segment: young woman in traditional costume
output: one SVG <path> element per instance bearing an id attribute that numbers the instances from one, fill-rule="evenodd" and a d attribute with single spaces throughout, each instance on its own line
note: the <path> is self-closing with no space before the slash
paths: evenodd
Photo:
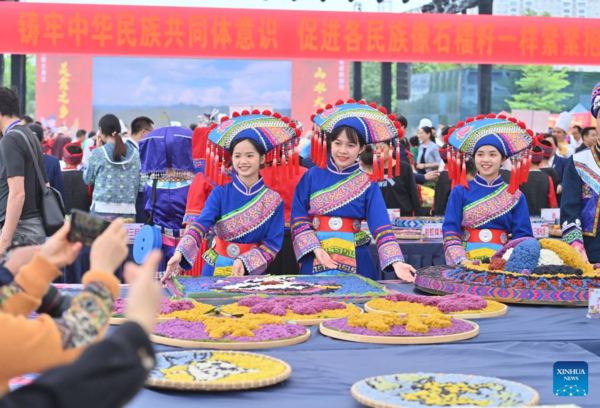
<path id="1" fill-rule="evenodd" d="M 514 239 L 533 236 L 527 204 L 524 196 L 519 189 L 519 185 L 526 181 L 530 165 L 528 150 L 531 146 L 533 132 L 526 129 L 525 123 L 500 115 L 491 114 L 487 116 L 482 115 L 457 124 L 456 128 L 451 129 L 445 141 L 451 145 L 448 163 L 449 176 L 453 181 L 453 188 L 448 202 L 443 227 L 445 257 L 448 265 L 458 264 L 466 260 L 470 250 L 487 249 L 472 257 L 486 256 L 494 253 L 507 243 L 509 235 Z M 465 153 L 474 157 L 477 173 L 473 181 L 466 181 Z M 505 184 L 500 175 L 500 167 L 506 158 L 512 158 L 512 171 L 510 184 Z"/>
<path id="2" fill-rule="evenodd" d="M 309 170 L 300 181 L 295 191 L 291 219 L 292 238 L 297 259 L 301 264 L 300 274 L 336 273 L 340 272 L 356 273 L 372 279 L 379 279 L 379 272 L 368 251 L 369 238 L 360 239 L 361 221 L 366 219 L 378 250 L 381 270 L 392 269 L 401 280 L 414 281 L 414 268 L 406 264 L 391 227 L 385 204 L 377 180 L 383 179 L 383 156 L 379 153 L 374 168 L 374 175 L 370 176 L 361 170 L 358 162 L 359 156 L 365 150 L 366 144 L 389 143 L 403 133 L 394 115 L 387 115 L 385 108 L 379 108 L 374 104 L 368 105 L 363 101 L 349 100 L 347 104 L 339 100 L 335 106 L 328 105 L 325 110 L 319 109 L 312 119 L 314 123 L 311 157 L 316 158 L 318 166 Z M 400 151 L 396 148 L 395 155 L 399 162 Z"/>
<path id="3" fill-rule="evenodd" d="M 598 226 L 600 217 L 600 147 L 597 143 L 591 148 L 578 153 L 568 159 L 563 176 L 563 193 L 560 205 L 561 211 L 562 236 L 564 241 L 575 248 L 584 260 L 594 263 L 600 262 L 600 239 Z M 597 120 L 597 128 L 600 133 L 600 83 L 598 83 L 592 92 L 591 113 Z"/>
<path id="4" fill-rule="evenodd" d="M 207 173 L 221 179 L 225 174 L 225 163 L 220 160 L 223 156 L 222 148 L 231 152 L 234 173 L 232 182 L 214 188 L 199 216 L 191 225 L 181 240 L 174 255 L 170 260 L 163 280 L 169 277 L 181 267 L 187 271 L 191 268 L 199 254 L 202 242 L 211 227 L 216 235 L 213 247 L 202 255 L 206 262 L 202 276 L 241 276 L 245 274 L 263 274 L 281 248 L 284 231 L 284 215 L 282 198 L 277 193 L 265 186 L 260 174 L 260 168 L 265 162 L 265 155 L 274 149 L 287 144 L 298 136 L 295 125 L 287 118 L 265 111 L 261 114 L 257 110 L 250 113 L 246 110 L 240 115 L 235 112 L 231 119 L 224 116 L 219 125 L 214 124 L 208 138 L 212 145 L 207 164 Z"/>

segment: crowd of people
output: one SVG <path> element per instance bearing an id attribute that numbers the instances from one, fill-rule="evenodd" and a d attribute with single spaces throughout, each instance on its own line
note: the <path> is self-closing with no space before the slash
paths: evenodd
<path id="1" fill-rule="evenodd" d="M 419 123 L 418 136 L 406 137 L 407 119 L 364 101 L 339 101 L 315 112 L 308 155 L 300 156 L 301 124 L 272 111 L 244 111 L 192 129 L 172 126 L 156 129 L 151 118 L 137 117 L 128 129 L 115 115 L 108 114 L 99 119 L 96 132 L 77 131 L 75 135 L 53 134 L 19 112 L 19 97 L 9 88 L 0 88 L 0 286 L 0 320 L 8 335 L 1 337 L 0 406 L 77 406 L 83 394 L 87 401 L 113 399 L 112 407 L 125 404 L 141 386 L 155 359 L 147 335 L 152 332 L 161 291 L 155 275 L 163 270 L 162 281 L 180 273 L 196 276 L 240 276 L 248 274 L 332 274 L 347 271 L 377 280 L 381 270 L 393 272 L 399 279 L 413 283 L 416 270 L 406 262 L 391 226 L 387 208 L 399 209 L 403 216 L 442 215 L 446 263 L 455 265 L 467 260 L 471 251 L 483 248 L 497 251 L 511 239 L 533 236 L 530 219 L 544 208 L 560 206 L 563 237 L 586 260 L 599 263 L 600 241 L 597 236 L 600 167 L 598 129 L 573 127 L 568 113 L 561 114 L 552 133 L 536 135 L 522 122 L 499 114 L 480 115 L 450 127 L 435 128 L 427 118 Z M 50 285 L 79 254 L 83 244 L 69 241 L 70 222 L 47 239 L 44 221 L 43 199 L 35 164 L 42 169 L 43 182 L 61 192 L 67 211 L 78 208 L 111 222 L 109 227 L 95 240 L 90 249 L 90 269 L 82 279 L 84 290 L 72 299 L 62 295 Z M 123 223 L 136 221 L 158 228 L 162 237 L 162 252 L 153 251 L 142 265 L 126 264 L 124 279 L 131 283 L 127 311 L 130 322 L 102 341 L 120 287 L 115 273 L 129 253 L 127 232 Z M 7 395 L 9 378 L 31 372 L 45 372 L 34 384 Z M 421 199 L 420 186 L 434 183 L 435 205 L 426 209 Z M 591 114 L 600 120 L 600 83 L 592 91 Z M 380 260 L 377 266 L 367 248 L 373 240 Z M 361 229 L 366 220 L 371 234 Z M 40 314 L 33 319 L 27 318 L 34 310 Z"/>

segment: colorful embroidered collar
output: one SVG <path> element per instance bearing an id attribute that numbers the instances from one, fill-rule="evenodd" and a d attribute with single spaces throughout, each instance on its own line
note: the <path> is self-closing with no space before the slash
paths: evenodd
<path id="1" fill-rule="evenodd" d="M 332 172 L 338 174 L 351 174 L 360 169 L 360 167 L 359 163 L 355 163 L 355 164 L 345 168 L 344 169 L 340 171 L 334 162 L 334 160 L 330 157 L 329 159 L 327 168 Z"/>
<path id="2" fill-rule="evenodd" d="M 478 174 L 476 174 L 474 181 L 478 184 L 484 187 L 496 187 L 502 185 L 504 182 L 501 176 L 499 176 L 494 180 L 490 183 L 484 178 Z"/>
<path id="3" fill-rule="evenodd" d="M 265 187 L 264 182 L 261 176 L 255 184 L 248 188 L 239 178 L 236 173 L 233 178 L 233 184 L 235 188 L 243 194 L 248 195 L 253 195 L 261 191 Z"/>

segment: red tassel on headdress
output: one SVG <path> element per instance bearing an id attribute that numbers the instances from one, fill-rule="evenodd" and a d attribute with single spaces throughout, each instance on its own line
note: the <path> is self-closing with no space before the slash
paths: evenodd
<path id="1" fill-rule="evenodd" d="M 327 167 L 328 156 L 327 147 L 326 138 L 324 135 L 322 141 L 321 161 L 321 168 L 324 169 Z"/>
<path id="2" fill-rule="evenodd" d="M 290 181 L 293 178 L 294 174 L 294 165 L 293 154 L 293 150 L 289 150 L 289 148 L 284 149 L 286 153 L 285 157 L 287 166 L 287 176 Z"/>
<path id="3" fill-rule="evenodd" d="M 218 151 L 215 153 L 213 167 L 211 170 L 211 174 L 214 182 L 217 183 L 218 183 L 219 167 L 220 161 L 218 153 Z"/>
<path id="4" fill-rule="evenodd" d="M 208 179 L 211 180 L 212 180 L 213 174 L 212 175 L 213 171 L 214 154 L 214 150 L 212 145 L 211 144 L 210 152 L 207 165 L 206 166 L 207 174 L 206 174 Z"/>
<path id="5" fill-rule="evenodd" d="M 395 173 L 396 177 L 399 177 L 400 175 L 400 166 L 401 168 L 400 161 L 400 144 L 398 143 L 396 147 L 396 166 Z"/>
<path id="6" fill-rule="evenodd" d="M 310 154 L 311 160 L 315 161 L 316 164 L 316 153 L 315 149 L 316 143 L 316 137 L 315 135 L 316 133 L 313 128 L 313 132 L 311 136 L 311 149 Z"/>
<path id="7" fill-rule="evenodd" d="M 316 137 L 315 156 L 314 162 L 316 166 L 320 167 L 321 161 L 321 138 L 320 134 Z"/>
<path id="8" fill-rule="evenodd" d="M 466 162 L 466 160 L 464 160 L 462 164 L 461 174 L 460 179 L 460 184 L 467 189 L 469 189 L 468 183 L 467 181 Z"/>
<path id="9" fill-rule="evenodd" d="M 385 162 L 383 149 L 382 149 L 379 156 L 380 166 L 379 165 L 380 169 L 379 178 L 380 181 L 385 179 Z"/>
<path id="10" fill-rule="evenodd" d="M 272 163 L 272 178 L 273 186 L 276 187 L 279 185 L 278 175 L 279 171 L 277 167 L 278 165 L 277 159 L 275 156 Z"/>
<path id="11" fill-rule="evenodd" d="M 295 166 L 294 170 L 295 176 L 299 176 L 300 175 L 300 171 L 299 169 L 300 165 L 299 158 L 299 145 L 296 143 L 294 143 L 293 146 L 293 152 L 294 156 Z"/>
<path id="12" fill-rule="evenodd" d="M 388 150 L 388 162 L 387 177 L 390 179 L 394 178 L 393 177 L 392 169 L 393 165 L 393 154 L 394 152 L 393 147 L 390 143 Z M 398 162 L 398 166 L 399 168 L 399 164 Z"/>
<path id="13" fill-rule="evenodd" d="M 286 160 L 285 154 L 285 150 L 284 148 L 280 155 L 281 159 L 281 173 L 282 177 L 281 178 L 282 182 L 286 182 L 286 179 L 289 180 L 288 167 Z"/>
<path id="14" fill-rule="evenodd" d="M 372 181 L 377 181 L 379 178 L 379 165 L 378 161 L 377 152 L 374 152 L 373 161 L 373 166 Z"/>
<path id="15" fill-rule="evenodd" d="M 517 166 L 514 160 L 512 162 L 511 176 L 508 191 L 510 194 L 514 194 L 516 190 L 517 176 Z"/>
<path id="16" fill-rule="evenodd" d="M 224 185 L 225 177 L 225 160 L 223 160 L 221 164 L 221 166 L 219 176 L 219 185 Z"/>

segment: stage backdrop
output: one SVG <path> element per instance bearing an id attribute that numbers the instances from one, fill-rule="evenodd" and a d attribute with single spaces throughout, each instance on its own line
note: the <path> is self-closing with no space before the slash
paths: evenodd
<path id="1" fill-rule="evenodd" d="M 227 116 L 235 106 L 262 106 L 301 121 L 305 130 L 310 130 L 310 117 L 317 109 L 341 99 L 346 100 L 349 96 L 348 63 L 343 61 L 278 61 L 260 60 L 94 57 L 87 55 L 69 55 L 39 54 L 37 60 L 36 114 L 45 125 L 59 131 L 73 135 L 80 128 L 87 130 L 96 129 L 99 118 L 107 113 L 114 113 L 128 125 L 137 116 L 149 116 L 157 126 L 167 126 L 171 120 L 180 122 L 186 126 L 197 121 L 198 114 L 210 113 L 214 107 Z"/>
<path id="2" fill-rule="evenodd" d="M 45 4 L 2 2 L 0 8 L 2 19 L 0 26 L 0 52 L 18 54 L 41 54 L 45 53 L 138 56 L 153 56 L 288 60 L 299 59 L 364 61 L 435 62 L 502 64 L 600 65 L 600 26 L 596 19 L 429 14 L 367 13 L 200 8 L 131 6 Z"/>

